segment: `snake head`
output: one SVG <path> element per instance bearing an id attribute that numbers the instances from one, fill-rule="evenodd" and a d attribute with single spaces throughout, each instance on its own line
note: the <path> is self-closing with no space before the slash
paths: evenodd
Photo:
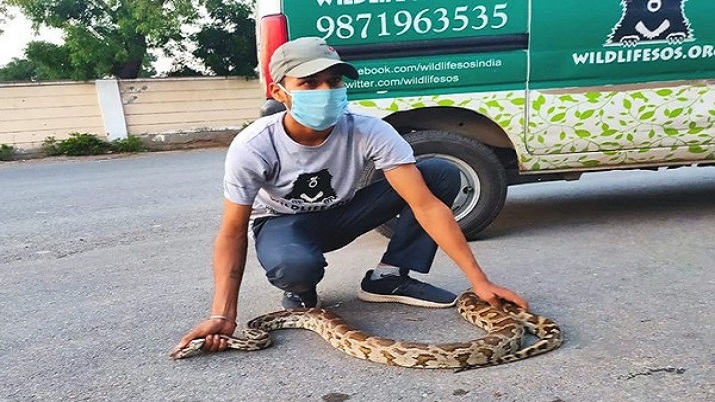
<path id="1" fill-rule="evenodd" d="M 171 352 L 170 357 L 175 360 L 191 356 L 199 353 L 203 346 L 205 341 L 204 339 L 195 339 L 190 342 L 186 347 L 180 349 L 176 349 Z"/>

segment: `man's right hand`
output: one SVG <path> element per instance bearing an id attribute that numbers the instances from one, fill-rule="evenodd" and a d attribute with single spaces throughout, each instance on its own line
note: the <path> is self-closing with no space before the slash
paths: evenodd
<path id="1" fill-rule="evenodd" d="M 171 352 L 172 354 L 188 345 L 194 339 L 204 338 L 205 340 L 202 350 L 209 352 L 213 352 L 225 350 L 228 346 L 226 340 L 220 338 L 220 334 L 229 336 L 233 335 L 237 325 L 233 322 L 221 319 L 210 319 L 201 323 L 183 337 L 177 345 Z"/>
<path id="2" fill-rule="evenodd" d="M 248 246 L 248 228 L 252 209 L 251 205 L 238 205 L 225 198 L 224 205 L 224 215 L 220 229 L 216 239 L 214 250 L 214 295 L 211 309 L 212 313 L 233 318 L 236 317 L 238 294 L 243 274 Z M 220 338 L 221 335 L 231 336 L 237 327 L 236 323 L 230 320 L 218 318 L 212 318 L 201 323 L 183 337 L 173 350 L 172 355 L 177 351 L 186 347 L 193 340 L 201 338 L 205 339 L 202 350 L 209 352 L 221 351 L 228 347 L 226 340 Z"/>

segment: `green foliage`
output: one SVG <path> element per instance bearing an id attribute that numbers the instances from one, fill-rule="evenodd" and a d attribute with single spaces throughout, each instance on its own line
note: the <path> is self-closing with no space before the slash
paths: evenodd
<path id="1" fill-rule="evenodd" d="M 60 141 L 56 141 L 54 137 L 48 137 L 43 144 L 43 148 L 48 156 L 56 156 L 63 155 L 72 156 L 99 155 L 118 152 L 122 153 L 131 152 L 142 152 L 146 150 L 139 138 L 135 137 L 130 137 L 110 142 L 101 139 L 94 135 L 85 133 L 71 133 L 70 138 Z"/>
<path id="2" fill-rule="evenodd" d="M 6 66 L 0 69 L 0 82 L 23 81 L 32 81 L 36 79 L 37 75 L 36 71 L 37 67 L 34 63 L 28 60 L 13 58 Z"/>
<path id="3" fill-rule="evenodd" d="M 69 139 L 58 141 L 51 137 L 44 141 L 43 147 L 49 156 L 64 155 L 73 156 L 105 154 L 111 152 L 111 144 L 105 141 L 100 139 L 94 135 L 83 133 L 71 133 Z"/>
<path id="4" fill-rule="evenodd" d="M 157 59 L 148 50 L 159 49 L 178 60 L 169 76 L 193 76 L 210 75 L 255 77 L 256 53 L 255 22 L 253 18 L 254 0 L 113 0 L 109 1 L 41 0 L 0 0 L 0 33 L 2 21 L 13 17 L 8 6 L 17 7 L 33 24 L 36 29 L 45 26 L 63 29 L 64 45 L 57 45 L 42 41 L 32 42 L 27 46 L 24 59 L 15 59 L 0 70 L 0 81 L 89 80 L 111 76 L 122 78 L 150 77 L 156 74 L 151 64 Z M 202 68 L 197 68 L 182 60 L 186 38 L 196 45 L 192 55 L 203 64 Z M 197 21 L 202 5 L 210 21 L 198 25 L 199 31 L 190 35 L 182 33 L 182 28 Z"/>
<path id="5" fill-rule="evenodd" d="M 34 67 L 34 75 L 33 80 L 52 80 L 73 79 L 82 80 L 91 78 L 82 73 L 83 70 L 91 70 L 91 68 L 83 68 L 73 65 L 69 51 L 65 46 L 43 41 L 32 41 L 26 46 L 25 51 L 26 59 L 32 63 Z"/>
<path id="6" fill-rule="evenodd" d="M 7 5 L 6 5 L 4 0 L 0 0 L 0 34 L 1 36 L 4 32 L 4 26 L 9 19 L 10 21 L 13 17 L 13 15 L 9 14 Z"/>
<path id="7" fill-rule="evenodd" d="M 9 161 L 13 160 L 13 157 L 15 153 L 15 148 L 6 144 L 0 144 L 0 161 Z"/>
<path id="8" fill-rule="evenodd" d="M 122 153 L 128 153 L 145 152 L 146 148 L 142 142 L 138 137 L 130 136 L 124 139 L 119 139 L 112 141 L 111 145 L 112 144 L 114 151 Z"/>
<path id="9" fill-rule="evenodd" d="M 159 49 L 176 60 L 170 76 L 192 76 L 211 75 L 256 77 L 256 46 L 254 12 L 255 0 L 119 0 L 97 1 L 55 0 L 0 0 L 0 33 L 2 21 L 12 17 L 10 7 L 15 7 L 31 21 L 35 30 L 44 26 L 62 29 L 64 44 L 60 45 L 39 41 L 28 43 L 24 59 L 17 59 L 0 69 L 0 81 L 89 80 L 112 76 L 122 79 L 153 76 L 157 72 L 151 67 L 156 58 L 148 50 Z M 199 68 L 183 60 L 186 49 L 185 40 L 189 40 L 195 47 L 191 54 L 204 65 Z M 200 30 L 190 35 L 182 32 L 182 28 L 196 23 L 203 8 L 209 20 L 195 25 Z"/>
<path id="10" fill-rule="evenodd" d="M 204 5 L 211 21 L 202 25 L 200 31 L 190 36 L 197 48 L 192 52 L 193 56 L 202 61 L 204 65 L 212 75 L 225 76 L 239 76 L 252 77 L 256 76 L 255 68 L 257 64 L 255 28 L 255 21 L 253 17 L 253 1 L 204 0 Z M 169 76 L 189 76 L 194 75 L 195 71 L 189 68 L 180 62 L 174 68 Z"/>
<path id="11" fill-rule="evenodd" d="M 205 0 L 119 0 L 97 1 L 53 0 L 2 0 L 1 5 L 18 7 L 27 18 L 31 20 L 35 28 L 46 26 L 63 30 L 65 44 L 54 50 L 62 53 L 56 64 L 43 63 L 47 68 L 51 68 L 56 76 L 78 79 L 91 79 L 112 76 L 119 78 L 134 78 L 151 73 L 150 65 L 153 60 L 148 52 L 148 48 L 160 48 L 170 43 L 184 39 L 180 28 L 198 18 L 197 8 Z M 28 60 L 41 65 L 39 55 L 28 55 Z"/>
<path id="12" fill-rule="evenodd" d="M 87 63 L 83 64 L 73 63 L 69 49 L 65 46 L 43 41 L 31 41 L 25 48 L 25 59 L 15 58 L 3 68 L 0 68 L 0 82 L 15 81 L 73 80 L 89 80 L 95 77 L 94 65 Z"/>

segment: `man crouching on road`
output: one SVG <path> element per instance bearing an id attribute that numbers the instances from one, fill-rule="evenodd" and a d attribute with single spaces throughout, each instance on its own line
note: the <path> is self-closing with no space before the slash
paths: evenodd
<path id="1" fill-rule="evenodd" d="M 399 215 L 393 235 L 383 256 L 375 268 L 368 271 L 361 283 L 358 298 L 370 302 L 395 302 L 426 307 L 449 307 L 455 304 L 456 294 L 409 277 L 409 272 L 428 273 L 438 246 L 461 268 L 476 294 L 491 305 L 498 305 L 503 298 L 527 309 L 527 301 L 511 291 L 490 282 L 479 266 L 449 208 L 460 187 L 460 174 L 454 166 L 442 160 L 430 159 L 416 163 L 411 147 L 390 125 L 378 118 L 353 114 L 347 111 L 347 92 L 342 76 L 358 79 L 356 67 L 342 61 L 336 51 L 319 38 L 305 37 L 285 43 L 275 51 L 269 66 L 273 81 L 268 88 L 274 99 L 286 105 L 287 111 L 259 119 L 241 132 L 232 143 L 226 156 L 224 184 L 224 216 L 216 239 L 213 264 L 215 285 L 210 317 L 182 338 L 176 349 L 184 348 L 192 339 L 205 338 L 204 351 L 224 350 L 228 345 L 218 335 L 232 335 L 236 328 L 238 295 L 245 267 L 250 217 L 254 218 L 252 227 L 258 259 L 270 283 L 283 290 L 282 304 L 285 309 L 317 307 L 319 303 L 316 287 L 323 277 L 327 264 L 324 253 L 344 247 L 361 235 Z M 368 161 L 384 172 L 385 179 L 357 189 L 361 174 Z"/>

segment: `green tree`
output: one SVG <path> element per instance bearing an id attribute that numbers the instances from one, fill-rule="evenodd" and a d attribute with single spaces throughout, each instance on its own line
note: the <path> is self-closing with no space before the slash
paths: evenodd
<path id="1" fill-rule="evenodd" d="M 206 0 L 204 5 L 210 21 L 203 24 L 198 32 L 189 37 L 196 47 L 192 55 L 202 62 L 210 74 L 222 76 L 244 76 L 251 77 L 256 75 L 255 70 L 257 63 L 255 29 L 255 21 L 252 15 L 254 1 Z M 170 75 L 174 76 L 187 75 L 195 75 L 196 71 L 186 66 L 183 62 L 179 62 Z"/>
<path id="2" fill-rule="evenodd" d="M 4 32 L 4 25 L 7 21 L 8 20 L 13 18 L 13 15 L 8 12 L 8 8 L 4 1 L 0 1 L 0 34 L 1 36 Z"/>
<path id="3" fill-rule="evenodd" d="M 47 26 L 63 30 L 65 44 L 55 51 L 67 52 L 69 66 L 59 63 L 57 69 L 70 68 L 73 79 L 89 79 L 113 76 L 120 78 L 136 78 L 151 71 L 150 65 L 153 59 L 147 51 L 152 48 L 160 48 L 173 41 L 180 42 L 183 38 L 181 27 L 196 20 L 202 0 L 92 0 L 86 1 L 64 0 L 0 0 L 0 12 L 8 6 L 18 7 L 26 17 L 32 21 L 34 27 Z"/>
<path id="4" fill-rule="evenodd" d="M 0 82 L 23 81 L 33 81 L 37 79 L 37 66 L 31 61 L 24 59 L 13 58 L 10 62 L 0 69 Z"/>
<path id="5" fill-rule="evenodd" d="M 58 80 L 89 80 L 95 78 L 95 65 L 89 61 L 78 63 L 72 61 L 70 49 L 66 46 L 43 41 L 32 41 L 25 47 L 25 59 L 15 58 L 4 67 L 0 69 L 0 82 L 13 81 L 35 81 Z"/>
<path id="6" fill-rule="evenodd" d="M 25 49 L 25 58 L 35 65 L 36 80 L 61 80 L 65 79 L 74 80 L 88 80 L 96 78 L 96 65 L 88 60 L 73 61 L 71 49 L 66 45 L 59 45 L 43 41 L 35 41 L 28 43 Z"/>

